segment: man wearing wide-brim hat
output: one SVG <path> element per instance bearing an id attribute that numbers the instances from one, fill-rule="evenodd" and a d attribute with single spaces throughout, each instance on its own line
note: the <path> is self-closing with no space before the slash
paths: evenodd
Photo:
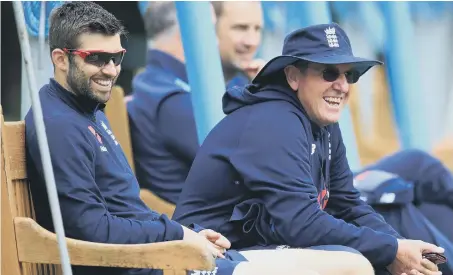
<path id="1" fill-rule="evenodd" d="M 349 96 L 350 85 L 356 83 L 363 74 L 380 62 L 354 56 L 346 33 L 336 23 L 312 26 L 292 32 L 285 38 L 282 55 L 268 62 L 249 86 L 227 90 L 223 100 L 223 110 L 227 115 L 210 133 L 199 150 L 188 176 L 174 215 L 175 220 L 188 225 L 195 223 L 219 231 L 231 241 L 233 248 L 242 250 L 284 247 L 308 248 L 326 250 L 359 251 L 372 263 L 378 274 L 439 274 L 437 266 L 422 257 L 422 252 L 443 252 L 442 248 L 421 241 L 405 240 L 360 198 L 360 194 L 353 186 L 352 172 L 349 167 L 338 121 Z M 314 266 L 330 264 L 313 262 Z"/>

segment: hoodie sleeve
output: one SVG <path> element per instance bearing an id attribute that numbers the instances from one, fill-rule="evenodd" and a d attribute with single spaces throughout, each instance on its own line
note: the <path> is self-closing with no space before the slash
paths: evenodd
<path id="1" fill-rule="evenodd" d="M 360 193 L 353 185 L 353 175 L 348 163 L 346 155 L 346 149 L 343 142 L 339 125 L 335 124 L 333 128 L 332 139 L 332 161 L 330 167 L 330 197 L 327 206 L 327 211 L 337 218 L 361 227 L 365 226 L 373 229 L 377 231 L 389 234 L 397 238 L 404 239 L 388 224 L 387 224 L 382 216 L 374 211 L 375 210 L 360 198 Z"/>
<path id="2" fill-rule="evenodd" d="M 397 239 L 393 236 L 379 232 L 367 227 L 359 227 L 336 218 L 321 210 L 317 202 L 317 191 L 311 178 L 309 158 L 310 154 L 309 147 L 303 124 L 295 114 L 287 111 L 278 113 L 268 111 L 258 114 L 251 114 L 236 149 L 229 158 L 231 163 L 242 177 L 246 186 L 260 198 L 264 201 L 265 206 L 273 221 L 275 233 L 283 244 L 301 248 L 319 245 L 344 245 L 358 250 L 375 265 L 384 267 L 390 264 L 395 258 L 397 249 Z"/>
<path id="3" fill-rule="evenodd" d="M 159 131 L 163 137 L 166 145 L 174 154 L 179 155 L 190 163 L 194 160 L 196 153 L 199 147 L 193 110 L 191 99 L 191 95 L 185 92 L 183 93 L 174 93 L 163 101 L 160 106 L 157 117 Z M 181 136 L 183 132 L 183 137 Z"/>
<path id="4" fill-rule="evenodd" d="M 96 181 L 95 166 L 96 150 L 94 146 L 94 138 L 88 129 L 71 122 L 71 118 L 60 118 L 46 121 L 46 130 L 55 179 L 65 230 L 68 237 L 94 242 L 122 244 L 137 244 L 179 240 L 183 238 L 182 226 L 175 222 L 170 220 L 164 215 L 157 215 L 151 220 L 144 221 L 133 219 L 122 218 L 111 214 L 107 208 Z M 27 138 L 27 149 L 34 165 L 43 179 L 42 165 L 36 135 L 34 132 L 31 137 Z"/>

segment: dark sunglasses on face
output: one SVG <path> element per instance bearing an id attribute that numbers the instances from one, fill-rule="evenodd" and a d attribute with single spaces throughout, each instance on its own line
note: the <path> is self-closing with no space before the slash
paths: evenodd
<path id="1" fill-rule="evenodd" d="M 341 74 L 339 70 L 335 67 L 326 67 L 322 72 L 323 79 L 328 82 L 333 82 L 337 80 L 340 76 Z M 357 70 L 350 70 L 344 73 L 347 81 L 347 83 L 352 84 L 356 83 L 359 80 L 360 74 Z"/>
<path id="2" fill-rule="evenodd" d="M 70 49 L 64 48 L 63 50 L 64 52 L 80 56 L 86 63 L 101 67 L 105 66 L 107 64 L 112 60 L 115 66 L 119 66 L 123 60 L 124 55 L 126 51 L 125 49 L 114 53 L 97 50 L 83 51 L 85 50 Z"/>

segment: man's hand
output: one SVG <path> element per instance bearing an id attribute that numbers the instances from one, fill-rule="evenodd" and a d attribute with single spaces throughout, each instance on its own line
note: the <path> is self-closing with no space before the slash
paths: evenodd
<path id="1" fill-rule="evenodd" d="M 190 229 L 183 226 L 184 235 L 182 240 L 186 241 L 198 243 L 206 246 L 209 251 L 211 252 L 214 257 L 225 258 L 224 253 L 226 247 L 220 247 L 220 245 L 225 245 L 229 244 L 228 249 L 230 245 L 228 240 L 220 234 L 214 231 L 210 230 L 203 230 L 198 234 Z M 219 238 L 216 234 L 220 235 Z M 215 241 L 211 241 L 212 238 Z M 207 231 L 203 233 L 203 231 Z M 224 239 L 223 241 L 222 236 Z M 209 234 L 209 239 L 208 237 Z"/>
<path id="2" fill-rule="evenodd" d="M 432 252 L 443 253 L 444 249 L 428 243 L 422 241 L 414 240 L 398 240 L 398 248 L 395 260 L 388 267 L 389 272 L 393 275 L 440 275 L 442 274 L 438 269 L 437 265 L 434 264 L 428 260 L 422 258 L 422 253 Z"/>
<path id="3" fill-rule="evenodd" d="M 210 229 L 206 229 L 201 231 L 198 234 L 204 237 L 212 243 L 216 245 L 221 249 L 224 251 L 232 246 L 229 240 L 221 234 L 217 232 Z"/>
<path id="4" fill-rule="evenodd" d="M 264 66 L 267 63 L 263 60 L 261 59 L 257 59 L 252 61 L 246 66 L 245 65 L 244 71 L 247 76 L 250 80 L 252 80 Z"/>

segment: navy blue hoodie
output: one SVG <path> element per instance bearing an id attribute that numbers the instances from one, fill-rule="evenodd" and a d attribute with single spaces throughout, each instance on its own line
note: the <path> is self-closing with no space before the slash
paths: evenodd
<path id="1" fill-rule="evenodd" d="M 139 198 L 139 186 L 122 150 L 112 133 L 107 119 L 101 110 L 103 106 L 91 100 L 75 96 L 51 79 L 49 84 L 43 86 L 39 93 L 41 100 L 48 141 L 66 236 L 72 238 L 94 242 L 120 244 L 137 244 L 179 240 L 183 238 L 183 231 L 181 225 L 149 209 Z M 47 229 L 53 230 L 48 200 L 32 110 L 25 117 L 28 176 L 31 180 L 31 188 L 38 222 Z M 117 269 L 108 271 L 89 268 L 77 267 L 84 274 L 120 274 L 143 274 L 138 271 Z"/>
<path id="2" fill-rule="evenodd" d="M 160 197 L 174 204 L 177 202 L 185 180 L 199 147 L 193 109 L 185 64 L 171 56 L 159 50 L 149 50 L 148 55 L 147 65 L 144 71 L 133 79 L 133 93 L 132 100 L 127 103 L 127 107 L 130 121 L 130 127 L 136 174 L 141 186 L 150 190 Z M 238 75 L 227 85 L 231 86 L 245 85 L 248 80 L 242 75 Z"/>
<path id="3" fill-rule="evenodd" d="M 338 123 L 322 128 L 310 122 L 295 93 L 288 88 L 277 86 L 261 87 L 250 85 L 243 88 L 236 87 L 227 91 L 223 100 L 224 111 L 227 115 L 209 134 L 198 152 L 188 176 L 173 218 L 183 224 L 196 223 L 220 232 L 230 239 L 233 248 L 240 249 L 257 245 L 282 244 L 294 247 L 307 247 L 319 245 L 344 245 L 359 250 L 377 267 L 384 267 L 391 263 L 396 256 L 398 234 L 369 206 L 360 199 L 360 194 L 353 186 L 352 173 L 348 165 L 345 148 Z"/>

